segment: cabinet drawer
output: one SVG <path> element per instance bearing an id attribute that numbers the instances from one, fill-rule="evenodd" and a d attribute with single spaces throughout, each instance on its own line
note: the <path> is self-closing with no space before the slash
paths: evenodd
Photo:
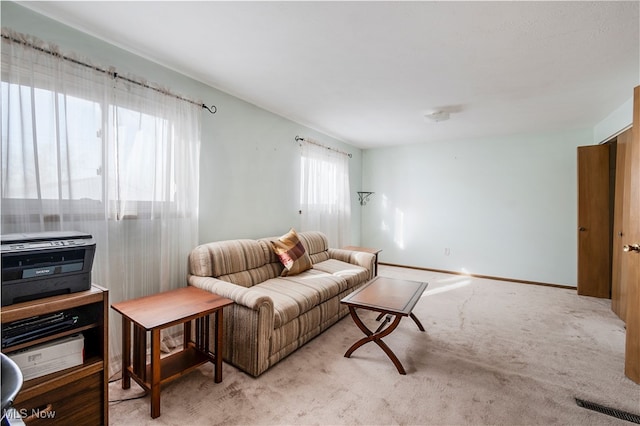
<path id="1" fill-rule="evenodd" d="M 27 425 L 51 425 L 56 424 L 67 425 L 71 424 L 75 426 L 88 425 L 94 426 L 103 424 L 102 411 L 103 392 L 102 387 L 102 373 L 99 372 L 36 396 L 28 400 L 17 403 L 14 407 Z"/>

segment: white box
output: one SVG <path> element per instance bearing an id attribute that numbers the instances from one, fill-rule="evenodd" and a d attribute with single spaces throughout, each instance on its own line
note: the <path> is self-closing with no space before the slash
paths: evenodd
<path id="1" fill-rule="evenodd" d="M 84 336 L 80 333 L 15 352 L 7 354 L 18 366 L 22 372 L 25 381 L 34 378 L 72 367 L 77 366 L 82 364 L 84 360 Z"/>

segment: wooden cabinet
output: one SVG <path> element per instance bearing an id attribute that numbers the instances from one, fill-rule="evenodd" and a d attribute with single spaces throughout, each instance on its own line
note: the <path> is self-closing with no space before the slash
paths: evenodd
<path id="1" fill-rule="evenodd" d="M 23 418 L 26 424 L 99 425 L 108 425 L 108 290 L 94 285 L 90 290 L 65 295 L 50 297 L 3 307 L 0 315 L 3 328 L 7 324 L 28 318 L 60 312 L 73 311 L 82 319 L 74 328 L 28 342 L 2 348 L 2 352 L 6 354 L 81 332 L 84 337 L 84 362 L 80 365 L 25 381 L 14 403 L 14 407 Z"/>

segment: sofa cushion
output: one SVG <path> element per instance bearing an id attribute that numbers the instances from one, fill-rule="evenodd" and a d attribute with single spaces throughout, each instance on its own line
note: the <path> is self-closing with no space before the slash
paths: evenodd
<path id="1" fill-rule="evenodd" d="M 300 239 L 310 257 L 313 264 L 315 264 L 326 260 L 330 258 L 328 251 L 328 239 L 323 233 L 316 231 L 306 231 L 298 234 Z"/>
<path id="2" fill-rule="evenodd" d="M 264 247 L 267 254 L 267 258 L 269 263 L 275 263 L 282 267 L 283 267 L 278 257 L 275 253 L 272 246 L 271 242 L 278 239 L 278 236 L 273 236 L 275 237 L 262 238 L 257 241 Z"/>
<path id="3" fill-rule="evenodd" d="M 268 296 L 273 300 L 274 308 L 274 328 L 278 328 L 320 304 L 334 297 L 349 287 L 345 278 L 325 272 L 311 269 L 298 275 L 274 278 L 252 287 L 252 292 L 257 292 L 261 295 Z"/>
<path id="4" fill-rule="evenodd" d="M 246 239 L 213 242 L 201 245 L 193 249 L 188 256 L 189 275 L 212 277 L 246 287 L 250 287 L 266 280 L 279 276 L 283 268 L 280 263 L 271 263 L 270 259 L 273 254 L 270 246 L 258 241 Z"/>
<path id="5" fill-rule="evenodd" d="M 189 255 L 189 272 L 194 275 L 216 277 L 235 273 L 261 267 L 269 263 L 269 257 L 264 246 L 257 241 L 248 239 L 239 239 L 235 240 L 221 241 L 204 244 L 197 247 L 192 250 Z"/>
<path id="6" fill-rule="evenodd" d="M 315 269 L 337 276 L 344 278 L 348 284 L 348 289 L 354 286 L 368 281 L 371 272 L 365 268 L 349 263 L 335 259 L 330 259 L 313 265 Z"/>
<path id="7" fill-rule="evenodd" d="M 278 239 L 271 241 L 272 249 L 278 257 L 285 269 L 282 272 L 281 276 L 289 276 L 298 274 L 312 268 L 311 260 L 303 245 L 300 240 L 296 231 L 292 228 L 289 232 Z"/>
<path id="8" fill-rule="evenodd" d="M 218 279 L 246 287 L 251 287 L 272 278 L 280 276 L 283 269 L 283 266 L 279 263 L 270 263 L 259 267 L 234 273 L 221 275 L 217 277 Z"/>

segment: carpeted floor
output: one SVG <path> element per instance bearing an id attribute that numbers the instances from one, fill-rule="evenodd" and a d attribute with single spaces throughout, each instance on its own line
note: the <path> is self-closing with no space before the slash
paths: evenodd
<path id="1" fill-rule="evenodd" d="M 427 332 L 420 332 L 412 320 L 405 318 L 394 332 L 384 340 L 396 354 L 408 373 L 400 376 L 392 363 L 376 344 L 367 344 L 356 351 L 350 359 L 344 358 L 344 351 L 363 335 L 348 316 L 256 379 L 227 364 L 223 365 L 223 383 L 213 383 L 213 366 L 209 364 L 163 387 L 161 399 L 161 416 L 153 421 L 150 417 L 149 397 L 110 403 L 110 424 L 115 425 L 291 425 L 306 424 L 329 425 L 551 425 L 628 425 L 632 423 L 579 407 L 575 397 L 640 415 L 640 387 L 624 376 L 624 325 L 610 309 L 610 301 L 579 296 L 572 290 L 450 275 L 381 265 L 379 275 L 429 282 L 429 286 L 414 310 Z M 143 392 L 133 382 L 131 390 L 123 391 L 118 381 L 110 384 L 110 400 L 134 398 Z M 375 314 L 367 312 L 368 321 L 374 322 Z"/>

